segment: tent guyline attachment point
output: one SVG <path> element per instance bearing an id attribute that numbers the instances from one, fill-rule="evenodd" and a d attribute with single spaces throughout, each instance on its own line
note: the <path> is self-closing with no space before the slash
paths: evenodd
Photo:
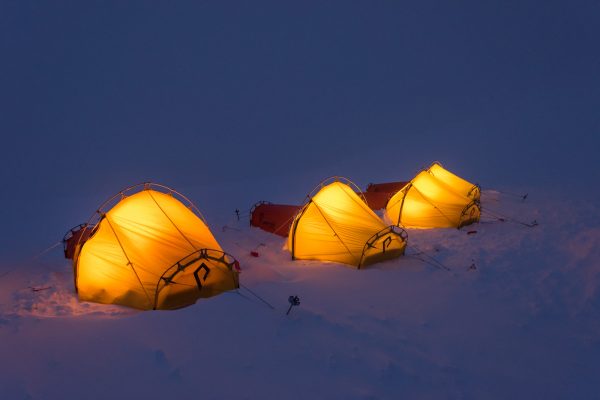
<path id="1" fill-rule="evenodd" d="M 482 212 L 501 222 L 510 222 L 522 225 L 531 228 L 532 228 L 540 224 L 535 219 L 529 223 L 521 221 L 500 213 L 496 211 L 485 208 Z"/>
<path id="2" fill-rule="evenodd" d="M 528 197 L 528 193 L 522 194 L 514 193 L 506 191 L 496 190 L 499 193 L 505 195 L 516 197 L 520 199 L 524 202 Z"/>
<path id="3" fill-rule="evenodd" d="M 300 304 L 300 298 L 296 295 L 291 295 L 290 297 L 289 295 L 288 301 L 290 304 L 290 305 L 286 313 L 288 316 L 294 306 L 299 306 Z"/>
<path id="4" fill-rule="evenodd" d="M 421 261 L 438 269 L 439 269 L 445 270 L 449 272 L 452 270 L 435 258 L 429 255 L 424 251 L 414 245 L 409 245 L 411 246 L 406 246 L 413 249 L 417 251 L 418 252 L 410 256 L 412 256 Z M 426 260 L 417 256 L 422 255 L 427 258 L 431 261 Z"/>
<path id="5" fill-rule="evenodd" d="M 48 286 L 38 287 L 29 286 L 28 288 L 33 292 L 38 292 L 50 289 L 52 288 L 52 286 Z"/>

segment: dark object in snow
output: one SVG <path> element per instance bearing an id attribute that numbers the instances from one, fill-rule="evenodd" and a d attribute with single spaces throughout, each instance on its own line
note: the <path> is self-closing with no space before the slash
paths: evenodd
<path id="1" fill-rule="evenodd" d="M 259 253 L 256 251 L 252 251 L 251 250 L 250 255 L 254 257 L 259 257 Z"/>
<path id="2" fill-rule="evenodd" d="M 286 315 L 288 315 L 293 307 L 295 306 L 299 306 L 300 304 L 300 300 L 298 296 L 291 295 L 293 296 L 289 296 L 288 301 L 290 304 L 290 306 L 286 313 Z"/>
<path id="3" fill-rule="evenodd" d="M 30 290 L 34 292 L 37 292 L 49 289 L 53 288 L 51 287 L 53 286 L 49 286 L 47 287 L 29 287 Z"/>
<path id="4" fill-rule="evenodd" d="M 476 263 L 472 263 L 468 268 L 469 271 L 472 271 L 477 269 L 476 265 L 474 264 Z"/>
<path id="5" fill-rule="evenodd" d="M 467 234 L 468 235 L 476 234 L 477 232 L 477 230 L 470 230 L 472 231 L 468 231 Z"/>
<path id="6" fill-rule="evenodd" d="M 235 213 L 237 217 L 238 222 L 240 219 L 240 211 L 241 210 L 237 209 L 236 208 Z"/>

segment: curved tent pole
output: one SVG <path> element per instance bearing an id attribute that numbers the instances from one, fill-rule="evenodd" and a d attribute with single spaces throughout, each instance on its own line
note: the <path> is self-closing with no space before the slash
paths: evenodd
<path id="1" fill-rule="evenodd" d="M 62 241 L 63 245 L 63 250 L 66 256 L 67 248 L 67 242 L 73 237 L 75 233 L 85 229 L 87 228 L 87 224 L 86 223 L 82 223 L 68 230 L 63 237 Z"/>
<path id="2" fill-rule="evenodd" d="M 364 202 L 368 205 L 367 201 L 364 195 L 358 186 L 353 182 L 349 179 L 344 177 L 338 176 L 331 176 L 324 179 L 307 195 L 307 199 L 312 199 L 316 193 L 325 186 L 331 183 L 340 182 L 347 185 L 351 187 L 355 190 L 356 194 L 360 196 Z"/>
<path id="3" fill-rule="evenodd" d="M 291 232 L 291 238 L 292 246 L 291 250 L 292 260 L 295 260 L 295 248 L 296 236 L 295 238 L 297 227 L 298 225 L 302 216 L 308 207 L 308 205 L 312 203 L 312 199 L 310 199 L 300 210 L 294 217 L 294 219 L 292 223 Z"/>
<path id="4" fill-rule="evenodd" d="M 81 223 L 68 230 L 63 237 L 62 241 L 65 242 L 71 238 L 74 234 L 82 229 L 83 229 L 88 225 L 85 223 Z"/>
<path id="5" fill-rule="evenodd" d="M 413 183 L 414 179 L 406 183 L 406 185 L 399 190 L 387 200 L 385 207 L 383 207 L 387 209 L 388 205 L 391 200 L 397 193 L 401 192 L 405 192 L 402 198 L 397 221 L 395 225 L 399 227 L 401 226 L 400 221 L 406 195 L 408 191 L 413 185 Z"/>
<path id="6" fill-rule="evenodd" d="M 406 197 L 408 193 L 413 186 L 413 182 L 412 179 L 406 187 L 400 191 L 404 192 L 399 210 L 399 212 L 396 226 L 400 226 L 402 213 L 405 202 Z"/>
<path id="7" fill-rule="evenodd" d="M 409 181 L 402 187 L 402 188 L 397 191 L 391 196 L 388 198 L 384 207 L 386 210 L 389 203 L 394 195 L 402 191 L 408 190 L 407 188 L 412 185 L 413 180 Z M 404 201 L 404 196 L 403 198 L 401 208 L 403 207 Z M 399 222 L 396 224 L 399 225 Z"/>
<path id="8" fill-rule="evenodd" d="M 474 191 L 479 191 L 480 196 L 481 194 L 481 186 L 477 183 L 475 183 L 472 188 L 471 188 L 467 194 L 468 198 Z"/>
<path id="9" fill-rule="evenodd" d="M 481 216 L 481 206 L 479 202 L 475 200 L 473 200 L 465 206 L 461 213 L 459 225 L 456 229 L 460 229 L 464 226 L 467 225 L 467 222 L 471 221 L 471 223 L 475 221 L 472 221 L 470 215 L 467 220 L 463 220 L 463 217 L 466 216 L 468 210 L 474 207 L 478 208 Z"/>
<path id="10" fill-rule="evenodd" d="M 273 204 L 272 202 L 261 200 L 256 203 L 250 208 L 249 215 L 249 223 L 251 226 L 252 222 L 252 217 L 254 212 L 259 206 L 264 205 L 268 205 Z"/>
<path id="11" fill-rule="evenodd" d="M 199 260 L 205 259 L 217 262 L 226 266 L 228 271 L 233 271 L 234 266 L 240 262 L 230 254 L 223 251 L 215 249 L 203 248 L 194 251 L 179 260 L 171 266 L 167 268 L 159 278 L 156 286 L 153 306 L 153 310 L 157 310 L 159 292 L 170 283 L 184 285 L 173 281 L 173 280 L 178 273 L 184 271 L 185 269 Z M 175 267 L 177 267 L 175 271 L 169 276 L 164 276 Z M 198 256 L 185 263 L 182 263 L 192 256 L 197 254 Z M 239 282 L 236 282 L 234 277 L 234 286 L 239 287 Z M 161 281 L 166 282 L 161 288 L 160 285 Z"/>
<path id="12" fill-rule="evenodd" d="M 120 199 L 109 207 L 112 208 L 122 200 L 132 191 L 141 187 L 144 189 L 137 191 L 139 192 L 143 190 L 149 190 L 155 188 L 159 188 L 167 191 L 167 194 L 175 194 L 185 201 L 190 209 L 195 212 L 206 225 L 208 225 L 206 220 L 198 208 L 187 197 L 173 189 L 165 185 L 157 184 L 149 182 L 145 182 L 127 187 L 103 202 L 92 215 L 89 219 L 87 223 L 88 226 L 93 226 L 92 221 L 99 215 L 100 217 L 97 222 L 101 219 L 104 214 L 103 210 L 107 205 L 112 203 L 115 199 L 119 198 Z M 162 191 L 160 192 L 164 193 L 166 192 Z"/>
<path id="13" fill-rule="evenodd" d="M 402 239 L 406 247 L 408 244 L 408 236 L 407 232 L 403 229 L 395 225 L 391 225 L 375 233 L 372 237 L 368 239 L 363 248 L 363 249 L 358 266 L 358 269 L 360 269 L 362 265 L 364 259 L 365 253 L 368 248 L 375 247 L 371 244 L 383 236 L 389 233 L 393 233 Z"/>
<path id="14" fill-rule="evenodd" d="M 105 207 L 117 198 L 120 197 L 119 201 L 113 204 L 110 208 L 114 207 L 121 200 L 128 196 L 130 192 L 131 192 L 141 187 L 144 188 L 141 190 L 148 190 L 156 188 L 164 189 L 161 192 L 168 194 L 174 194 L 180 197 L 187 204 L 189 208 L 196 212 L 203 222 L 206 224 L 206 220 L 200 211 L 193 202 L 184 195 L 177 191 L 165 185 L 148 182 L 144 182 L 142 183 L 136 184 L 128 187 L 120 191 L 108 199 L 99 206 L 96 213 L 101 213 Z"/>

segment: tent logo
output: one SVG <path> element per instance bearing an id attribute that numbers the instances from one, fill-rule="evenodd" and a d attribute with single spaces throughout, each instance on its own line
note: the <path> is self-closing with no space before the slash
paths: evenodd
<path id="1" fill-rule="evenodd" d="M 392 238 L 389 236 L 383 241 L 383 246 L 382 251 L 384 254 L 387 248 L 391 243 L 392 242 Z"/>
<path id="2" fill-rule="evenodd" d="M 203 269 L 206 271 L 203 277 L 202 276 L 202 281 L 206 282 L 206 280 L 210 272 L 210 270 L 206 264 L 202 263 L 194 272 L 193 274 L 197 284 L 199 290 L 201 291 L 202 289 L 202 285 L 201 280 L 199 276 L 199 271 Z"/>

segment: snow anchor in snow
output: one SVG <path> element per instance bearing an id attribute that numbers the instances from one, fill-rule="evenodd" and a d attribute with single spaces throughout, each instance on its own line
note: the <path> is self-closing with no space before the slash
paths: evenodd
<path id="1" fill-rule="evenodd" d="M 52 286 L 38 287 L 30 287 L 32 286 L 28 287 L 33 292 L 37 292 L 47 290 L 52 288 Z"/>
<path id="2" fill-rule="evenodd" d="M 300 300 L 298 296 L 297 296 L 291 295 L 293 296 L 289 296 L 288 301 L 290 303 L 290 307 L 288 309 L 286 313 L 286 315 L 289 315 L 290 312 L 294 306 L 299 306 L 300 304 Z"/>

